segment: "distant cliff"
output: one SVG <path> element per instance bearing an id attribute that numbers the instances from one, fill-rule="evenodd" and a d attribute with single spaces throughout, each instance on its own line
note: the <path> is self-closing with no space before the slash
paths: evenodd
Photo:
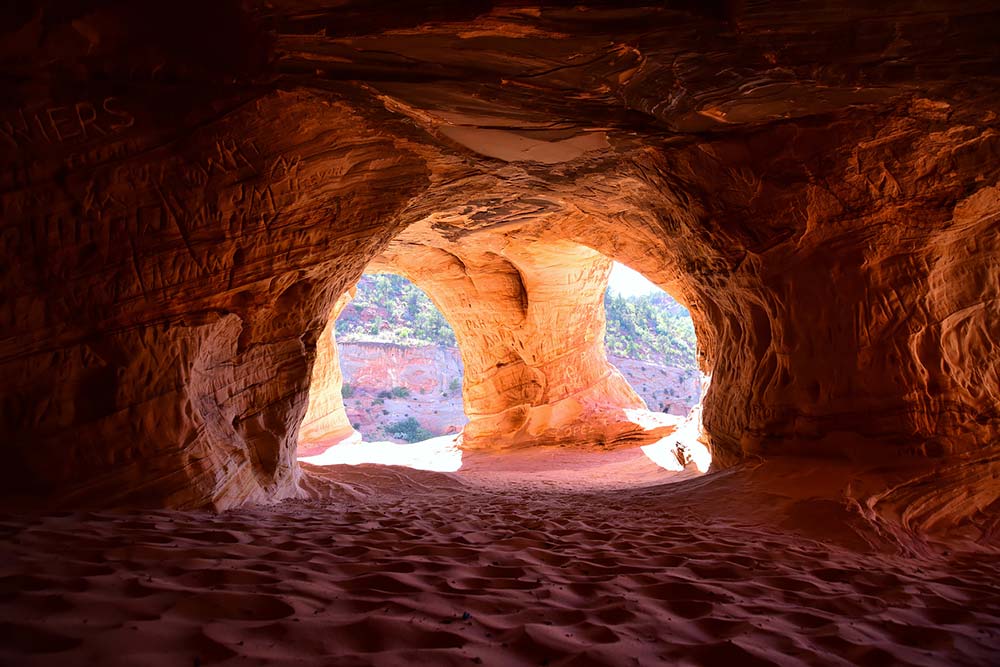
<path id="1" fill-rule="evenodd" d="M 341 367 L 345 379 L 344 402 L 349 419 L 367 440 L 405 440 L 407 435 L 428 437 L 458 432 L 467 421 L 463 409 L 461 388 L 463 371 L 458 348 L 434 345 L 404 345 L 374 342 L 338 343 Z M 615 356 L 608 357 L 651 409 L 684 415 L 699 401 L 701 376 L 697 371 Z M 415 433 L 411 417 L 422 430 Z"/>
<path id="2" fill-rule="evenodd" d="M 345 308 L 336 323 L 337 340 L 341 342 L 376 342 L 406 345 L 433 345 L 454 347 L 456 342 L 453 330 L 425 293 L 403 277 L 387 275 L 364 275 L 358 285 L 356 297 Z M 607 324 L 606 343 L 609 354 L 684 369 L 697 370 L 696 343 L 692 321 L 686 309 L 666 293 L 658 292 L 639 296 L 622 296 L 606 293 L 605 304 Z"/>
<path id="3" fill-rule="evenodd" d="M 364 343 L 338 343 L 341 367 L 344 378 L 344 404 L 349 419 L 367 440 L 412 440 L 458 432 L 467 421 L 462 404 L 462 365 L 457 348 L 434 345 L 404 345 L 368 342 Z M 414 418 L 424 433 L 403 428 L 410 437 L 397 437 L 401 422 Z"/>

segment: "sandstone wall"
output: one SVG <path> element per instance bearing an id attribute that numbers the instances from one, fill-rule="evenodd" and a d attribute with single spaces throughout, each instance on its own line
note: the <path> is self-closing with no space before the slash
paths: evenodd
<path id="1" fill-rule="evenodd" d="M 603 300 L 611 262 L 595 251 L 576 244 L 533 242 L 484 233 L 457 244 L 427 245 L 417 252 L 405 239 L 397 242 L 373 264 L 378 269 L 399 271 L 428 294 L 454 329 L 465 370 L 463 398 L 469 422 L 463 430 L 463 445 L 468 448 L 488 448 L 576 442 L 605 445 L 642 432 L 625 414 L 626 409 L 644 410 L 646 405 L 605 357 Z M 429 234 L 416 227 L 403 236 Z"/>
<path id="2" fill-rule="evenodd" d="M 306 407 L 308 379 L 316 341 L 335 299 L 359 276 L 369 258 L 392 236 L 401 203 L 426 182 L 425 164 L 379 135 L 345 104 L 324 93 L 243 90 L 215 96 L 188 86 L 157 97 L 148 91 L 107 93 L 90 90 L 4 112 L 8 123 L 66 113 L 82 103 L 115 110 L 97 130 L 59 140 L 50 125 L 47 138 L 31 126 L 8 148 L 3 199 L 4 241 L 2 404 L 6 452 L 12 464 L 4 468 L 4 489 L 33 497 L 69 494 L 59 503 L 227 505 L 294 492 L 296 432 Z M 259 131 L 282 125 L 280 134 Z"/>
<path id="3" fill-rule="evenodd" d="M 302 457 L 321 453 L 329 443 L 342 441 L 356 434 L 345 411 L 341 396 L 343 380 L 339 350 L 335 336 L 335 324 L 337 318 L 352 297 L 351 290 L 339 298 L 330 312 L 329 318 L 316 342 L 316 354 L 311 373 L 306 411 L 298 430 L 297 456 Z"/>
<path id="4" fill-rule="evenodd" d="M 61 3 L 42 1 L 1 10 L 0 72 L 8 83 L 0 111 L 0 415 L 4 464 L 0 489 L 29 503 L 224 506 L 296 493 L 294 453 L 319 337 L 333 305 L 376 255 L 426 283 L 468 341 L 466 402 L 472 446 L 596 439 L 615 431 L 614 410 L 640 401 L 612 374 L 594 344 L 599 318 L 592 296 L 603 268 L 573 244 L 588 246 L 644 272 L 692 310 L 710 384 L 703 415 L 718 466 L 732 465 L 751 455 L 871 456 L 892 465 L 910 456 L 962 460 L 995 454 L 1000 428 L 1000 362 L 998 356 L 1000 130 L 998 82 L 1000 11 L 990 2 L 873 5 L 859 2 L 623 6 L 438 5 L 375 15 L 354 1 L 321 8 L 277 0 L 264 6 L 229 3 Z"/>

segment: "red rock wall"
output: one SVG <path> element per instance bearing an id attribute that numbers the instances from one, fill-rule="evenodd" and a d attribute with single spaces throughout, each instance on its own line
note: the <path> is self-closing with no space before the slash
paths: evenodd
<path id="1" fill-rule="evenodd" d="M 339 343 L 342 372 L 351 384 L 352 388 L 373 394 L 401 387 L 414 394 L 438 394 L 449 391 L 450 381 L 455 380 L 461 381 L 463 376 L 461 362 L 456 348 L 442 347 L 432 344 L 414 345 L 374 342 Z"/>
<path id="2" fill-rule="evenodd" d="M 716 245 L 727 270 L 696 287 L 701 319 L 711 321 L 704 344 L 713 370 L 713 386 L 706 401 L 705 419 L 718 451 L 728 457 L 743 454 L 845 453 L 857 457 L 891 458 L 902 454 L 941 455 L 976 452 L 995 446 L 1000 427 L 1000 367 L 993 352 L 1000 328 L 996 315 L 998 268 L 997 190 L 1000 135 L 993 127 L 978 126 L 988 115 L 949 113 L 918 99 L 889 124 L 866 115 L 833 128 L 806 128 L 768 132 L 759 142 L 726 142 L 719 149 L 735 153 L 740 161 L 707 192 L 708 214 L 719 226 L 712 236 L 734 240 L 727 248 Z M 742 200 L 723 193 L 736 193 L 752 164 L 761 175 L 749 183 L 752 195 Z M 700 155 L 687 166 L 692 180 L 705 171 L 704 158 Z M 705 247 L 693 247 L 688 256 L 706 256 Z M 805 172 L 798 164 L 817 165 Z M 742 220 L 755 219 L 752 229 Z"/>
<path id="3" fill-rule="evenodd" d="M 121 115 L 106 120 L 105 135 L 9 148 L 3 204 L 5 270 L 3 309 L 3 421 L 11 460 L 5 487 L 32 493 L 57 493 L 66 488 L 99 502 L 222 506 L 283 493 L 293 476 L 295 435 L 304 410 L 315 341 L 335 298 L 360 274 L 366 262 L 393 233 L 396 209 L 425 182 L 425 166 L 373 130 L 359 132 L 365 121 L 329 95 L 309 93 L 245 93 L 220 99 L 175 89 L 173 97 L 149 101 L 149 93 L 119 93 L 106 105 Z M 34 104 L 39 115 L 67 105 L 61 100 Z M 280 134 L 259 131 L 282 125 Z"/>
<path id="4" fill-rule="evenodd" d="M 0 72 L 9 85 L 0 106 L 0 394 L 4 493 L 53 504 L 229 505 L 295 493 L 294 450 L 318 339 L 334 301 L 382 251 L 412 258 L 444 241 L 477 256 L 468 274 L 444 259 L 421 267 L 433 280 L 456 280 L 454 305 L 491 352 L 467 392 L 468 409 L 494 433 L 545 432 L 544 409 L 571 387 L 596 386 L 583 371 L 603 368 L 586 345 L 576 363 L 560 357 L 555 343 L 520 350 L 542 333 L 554 342 L 580 336 L 578 314 L 558 309 L 573 286 L 533 285 L 536 244 L 583 243 L 642 271 L 691 307 L 711 384 L 703 414 L 718 466 L 752 455 L 870 456 L 893 462 L 905 456 L 972 456 L 996 451 L 1000 427 L 998 242 L 1000 14 L 992 2 L 930 3 L 884 8 L 860 2 L 731 4 L 706 11 L 663 7 L 476 7 L 442 4 L 433 10 L 374 14 L 352 1 L 305 12 L 299 4 L 177 3 L 138 10 L 128 3 L 42 3 L 1 10 Z M 488 330 L 493 318 L 476 300 L 507 316 L 521 310 L 525 328 Z M 555 316 L 535 322 L 525 293 L 549 302 Z M 482 244 L 516 236 L 523 245 L 494 247 L 491 260 Z M 603 427 L 592 421 L 576 435 L 586 438 Z"/>

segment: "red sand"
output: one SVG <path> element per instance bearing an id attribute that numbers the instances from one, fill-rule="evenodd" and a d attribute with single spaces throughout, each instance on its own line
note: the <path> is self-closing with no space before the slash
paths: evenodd
<path id="1" fill-rule="evenodd" d="M 308 486 L 322 498 L 221 513 L 171 511 L 78 513 L 0 519 L 5 547 L 0 565 L 0 665 L 661 665 L 778 665 L 995 664 L 1000 651 L 1000 583 L 996 554 L 990 551 L 903 556 L 889 543 L 882 544 L 842 507 L 804 492 L 775 492 L 773 488 L 808 489 L 807 473 L 784 473 L 784 483 L 759 492 L 750 469 L 662 485 L 662 475 L 626 452 L 608 458 L 535 452 L 509 456 L 471 455 L 458 476 L 377 466 L 315 468 Z M 571 475 L 590 481 L 574 488 Z"/>

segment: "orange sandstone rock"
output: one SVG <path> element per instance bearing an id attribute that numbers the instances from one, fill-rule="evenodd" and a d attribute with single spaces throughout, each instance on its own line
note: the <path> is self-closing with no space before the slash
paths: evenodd
<path id="1" fill-rule="evenodd" d="M 991 3 L 932 1 L 899 13 L 848 0 L 833 8 L 805 5 L 522 7 L 523 12 L 459 2 L 371 15 L 352 2 L 313 8 L 281 0 L 253 7 L 235 3 L 137 11 L 123 5 L 77 3 L 65 10 L 40 0 L 34 9 L 2 14 L 0 69 L 9 85 L 0 106 L 0 414 L 4 494 L 60 505 L 230 506 L 298 494 L 296 450 L 302 424 L 330 434 L 343 427 L 328 404 L 317 423 L 309 409 L 309 380 L 329 341 L 320 341 L 334 304 L 372 262 L 426 285 L 463 340 L 468 447 L 521 446 L 544 442 L 614 443 L 636 434 L 620 411 L 643 406 L 602 357 L 598 295 L 607 256 L 627 263 L 673 293 L 692 311 L 711 387 L 704 399 L 704 427 L 719 468 L 759 456 L 856 457 L 901 467 L 910 458 L 977 467 L 976 479 L 988 479 L 1000 434 L 998 157 L 997 10 Z"/>

